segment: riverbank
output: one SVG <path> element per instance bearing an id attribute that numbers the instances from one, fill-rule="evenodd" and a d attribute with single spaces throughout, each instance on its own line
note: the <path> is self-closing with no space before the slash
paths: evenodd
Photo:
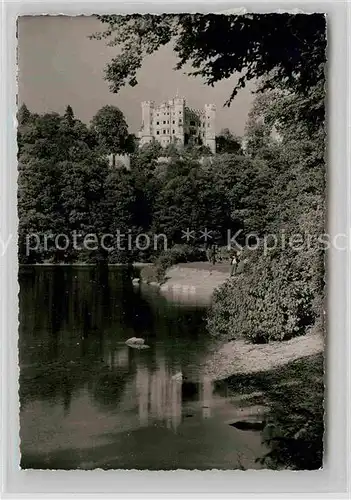
<path id="1" fill-rule="evenodd" d="M 223 284 L 229 276 L 228 270 L 228 266 L 224 264 L 219 264 L 213 265 L 207 262 L 194 262 L 175 265 L 168 269 L 165 276 L 165 281 L 160 287 L 161 292 L 166 291 L 170 291 L 175 289 L 181 291 L 191 291 L 196 294 L 206 295 L 209 299 L 215 290 L 217 288 Z"/>
<path id="2" fill-rule="evenodd" d="M 267 372 L 280 367 L 296 360 L 323 353 L 324 349 L 324 338 L 322 333 L 313 330 L 304 336 L 296 337 L 288 341 L 273 341 L 267 344 L 251 344 L 243 340 L 235 340 L 224 343 L 215 345 L 204 365 L 204 373 L 213 380 L 217 380 L 240 374 L 252 374 L 262 372 Z"/>
<path id="3" fill-rule="evenodd" d="M 259 462 L 265 467 L 275 469 L 310 470 L 319 469 L 323 464 L 324 406 L 324 334 L 312 330 L 309 334 L 282 342 L 273 342 L 263 345 L 252 345 L 240 340 L 228 342 L 215 348 L 204 364 L 204 372 L 213 382 L 216 391 L 226 397 L 237 411 L 235 418 L 228 424 L 240 430 L 261 429 L 262 442 L 270 451 L 259 458 Z"/>
<path id="4" fill-rule="evenodd" d="M 215 342 L 212 350 L 204 364 L 204 374 L 212 380 L 218 380 L 237 375 L 252 374 L 271 371 L 287 365 L 292 362 L 313 356 L 322 355 L 324 348 L 324 334 L 313 327 L 308 334 L 294 338 L 288 341 L 273 341 L 267 344 L 253 344 L 241 339 L 229 341 L 225 343 Z M 214 266 L 207 262 L 195 262 L 176 265 L 167 270 L 165 283 L 160 286 L 160 291 L 167 296 L 171 293 L 175 294 L 179 297 L 183 296 L 189 298 L 199 299 L 199 297 L 210 300 L 216 288 L 222 285 L 229 277 L 229 266 L 225 263 L 219 263 Z"/>
<path id="5" fill-rule="evenodd" d="M 323 354 L 319 353 L 291 361 L 268 371 L 256 371 L 252 373 L 238 373 L 227 378 L 214 383 L 217 391 L 229 399 L 232 405 L 238 409 L 237 417 L 229 424 L 238 429 L 249 430 L 262 423 L 262 443 L 270 449 L 269 453 L 260 457 L 259 461 L 265 467 L 275 469 L 310 470 L 320 469 L 323 465 L 324 405 L 324 359 Z"/>

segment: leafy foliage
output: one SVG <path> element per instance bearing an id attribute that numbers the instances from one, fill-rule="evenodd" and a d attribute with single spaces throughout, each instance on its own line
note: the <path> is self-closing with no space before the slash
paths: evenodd
<path id="1" fill-rule="evenodd" d="M 221 130 L 220 134 L 216 138 L 216 152 L 219 154 L 225 153 L 234 154 L 239 154 L 242 152 L 241 147 L 241 143 L 240 139 L 236 137 L 232 134 L 228 128 L 224 128 L 226 129 Z"/>
<path id="2" fill-rule="evenodd" d="M 255 343 L 263 343 L 273 340 L 288 340 L 294 336 L 306 333 L 306 329 L 312 326 L 320 312 L 313 309 L 313 299 L 320 289 L 314 289 L 308 269 L 299 266 L 303 263 L 294 261 L 299 253 L 281 252 L 275 255 L 263 256 L 255 250 L 245 254 L 245 271 L 239 274 L 225 284 L 215 295 L 213 308 L 209 321 L 209 328 L 211 332 L 225 338 L 246 338 Z"/>
<path id="3" fill-rule="evenodd" d="M 68 166 L 75 162 L 91 162 L 90 151 L 119 152 L 126 149 L 128 131 L 122 112 L 111 106 L 104 107 L 93 119 L 91 130 L 85 129 L 67 108 L 65 121 L 55 114 L 32 117 L 23 109 L 19 137 L 20 155 L 24 164 L 28 158 L 49 162 L 51 166 L 65 162 L 65 175 L 59 175 L 56 184 L 53 166 L 48 170 L 53 175 L 51 198 L 58 197 L 57 206 L 62 202 L 59 192 L 67 193 L 64 208 L 64 220 L 88 228 L 90 221 L 109 231 L 133 229 L 151 235 L 165 233 L 169 248 L 182 243 L 184 229 L 195 231 L 190 244 L 194 251 L 206 248 L 200 234 L 205 229 L 211 231 L 216 243 L 223 246 L 228 242 L 227 235 L 240 230 L 242 244 L 252 231 L 263 241 L 271 233 L 281 238 L 282 229 L 287 235 L 308 233 L 315 240 L 323 230 L 324 202 L 324 110 L 325 16 L 317 14 L 309 16 L 281 14 L 237 16 L 233 15 L 160 15 L 98 16 L 107 29 L 94 37 L 106 39 L 111 46 L 119 45 L 120 53 L 108 64 L 106 75 L 115 93 L 126 83 L 135 85 L 137 72 L 146 56 L 172 40 L 178 59 L 178 69 L 190 63 L 193 75 L 201 75 L 210 86 L 238 71 L 243 73 L 227 102 L 228 106 L 239 89 L 252 79 L 261 78 L 258 94 L 249 118 L 242 149 L 238 140 L 226 129 L 217 138 L 218 154 L 201 163 L 199 158 L 208 152 L 193 147 L 182 150 L 171 147 L 165 152 L 156 141 L 133 152 L 131 173 L 122 170 L 107 172 L 96 184 L 98 203 L 85 202 L 85 179 L 72 177 Z M 283 248 L 279 239 L 279 248 L 268 253 L 245 251 L 245 269 L 223 286 L 216 294 L 209 320 L 212 333 L 229 337 L 243 336 L 255 342 L 266 342 L 272 339 L 286 339 L 302 334 L 316 321 L 320 321 L 323 292 L 323 249 L 309 246 L 301 251 Z M 107 258 L 118 261 L 157 258 L 159 250 L 147 253 L 112 252 Z M 158 257 L 161 273 L 180 256 L 168 252 Z M 160 157 L 167 153 L 171 159 L 160 164 Z M 78 193 L 71 186 L 73 182 L 79 189 Z M 65 214 L 74 211 L 75 218 Z"/>
<path id="4" fill-rule="evenodd" d="M 128 134 L 128 128 L 123 113 L 115 106 L 106 105 L 99 110 L 93 118 L 91 123 L 92 129 L 95 133 L 102 152 L 109 154 L 111 153 L 116 154 L 123 152 L 128 144 L 128 148 L 131 148 L 130 144 L 131 138 Z"/>
<path id="5" fill-rule="evenodd" d="M 247 133 L 249 140 L 246 152 L 258 170 L 254 180 L 255 189 L 246 196 L 242 194 L 241 203 L 248 203 L 242 211 L 247 228 L 253 228 L 261 238 L 258 251 L 244 251 L 245 272 L 238 275 L 224 285 L 216 294 L 209 320 L 209 326 L 213 334 L 231 338 L 245 337 L 255 342 L 267 342 L 271 340 L 284 340 L 303 333 L 316 322 L 322 323 L 324 248 L 320 243 L 319 236 L 323 234 L 324 218 L 324 132 L 317 127 L 310 127 L 310 121 L 302 120 L 298 108 L 304 102 L 300 98 L 277 92 L 273 96 L 258 96 L 250 117 Z M 278 141 L 273 139 L 271 134 L 274 123 L 281 136 Z M 275 238 L 275 249 L 264 252 L 264 240 L 268 247 L 272 245 Z M 286 104 L 293 100 L 295 107 L 294 115 Z M 301 241 L 299 245 L 294 244 L 294 237 Z"/>
<path id="6" fill-rule="evenodd" d="M 272 88 L 282 82 L 295 92 L 306 93 L 324 79 L 324 66 L 326 59 L 325 15 L 319 14 L 250 14 L 241 15 L 201 14 L 125 15 L 110 15 L 96 16 L 107 27 L 104 31 L 94 34 L 92 38 L 108 40 L 108 46 L 118 46 L 121 50 L 106 67 L 106 78 L 110 84 L 111 91 L 116 92 L 127 83 L 133 86 L 137 84 L 137 71 L 141 66 L 145 56 L 151 54 L 167 43 L 174 41 L 174 50 L 178 57 L 177 70 L 190 63 L 194 70 L 190 74 L 200 76 L 210 85 L 227 78 L 236 72 L 243 73 L 227 102 L 229 105 L 239 89 L 244 87 L 247 81 L 271 75 L 265 82 L 264 88 Z"/>
<path id="7" fill-rule="evenodd" d="M 18 197 L 19 229 L 19 253 L 21 261 L 75 261 L 78 252 L 71 248 L 60 251 L 54 241 L 55 236 L 61 234 L 71 235 L 76 230 L 82 237 L 92 232 L 100 232 L 103 228 L 103 218 L 100 204 L 103 194 L 104 180 L 107 174 L 107 164 L 96 150 L 96 143 L 90 130 L 79 120 L 74 119 L 73 110 L 68 107 L 63 117 L 55 113 L 40 115 L 27 114 L 26 119 L 19 124 L 18 133 L 19 158 Z M 40 247 L 26 256 L 26 241 L 33 233 L 40 239 Z M 59 246 L 65 246 L 62 241 Z"/>

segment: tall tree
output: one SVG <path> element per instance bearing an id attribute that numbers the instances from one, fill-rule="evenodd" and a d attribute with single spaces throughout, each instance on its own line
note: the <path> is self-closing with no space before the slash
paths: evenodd
<path id="1" fill-rule="evenodd" d="M 124 152 L 129 143 L 127 140 L 128 138 L 128 127 L 124 115 L 120 109 L 114 106 L 106 105 L 99 110 L 93 118 L 91 124 L 92 129 L 95 133 L 102 152 L 109 154 L 118 154 Z"/>
<path id="2" fill-rule="evenodd" d="M 105 180 L 104 189 L 105 195 L 103 205 L 105 220 L 109 233 L 116 235 L 116 239 L 113 243 L 113 248 L 110 253 L 109 258 L 110 262 L 128 262 L 133 260 L 135 247 L 128 242 L 128 235 L 134 236 L 139 233 L 138 226 L 138 215 L 139 208 L 136 199 L 137 194 L 135 186 L 135 181 L 132 172 L 121 169 L 111 169 Z"/>
<path id="3" fill-rule="evenodd" d="M 29 120 L 19 125 L 18 132 L 19 156 L 18 199 L 20 255 L 21 260 L 31 260 L 51 259 L 64 260 L 81 257 L 69 251 L 61 252 L 55 249 L 53 240 L 49 239 L 48 249 L 40 248 L 38 252 L 27 256 L 25 247 L 26 237 L 35 232 L 43 242 L 44 235 L 66 233 L 77 230 L 84 235 L 90 232 L 101 234 L 104 230 L 104 215 L 101 209 L 101 200 L 104 194 L 103 188 L 107 170 L 107 162 L 101 159 L 101 155 L 97 150 L 86 125 L 75 118 L 73 125 L 69 128 L 66 116 L 61 116 L 55 113 L 40 115 L 31 114 Z"/>
<path id="4" fill-rule="evenodd" d="M 306 108 L 306 100 L 303 96 L 276 92 L 274 96 L 258 96 L 250 116 L 248 131 L 252 146 L 246 159 L 252 164 L 250 175 L 244 183 L 233 185 L 233 190 L 247 186 L 239 195 L 237 206 L 240 210 L 246 226 L 260 236 L 265 236 L 268 246 L 273 244 L 274 248 L 266 252 L 248 252 L 245 256 L 247 263 L 246 271 L 225 285 L 215 298 L 213 313 L 210 320 L 211 330 L 234 337 L 243 335 L 257 342 L 288 339 L 295 335 L 303 334 L 313 325 L 321 326 L 323 314 L 323 247 L 318 240 L 323 233 L 324 213 L 324 140 L 323 127 L 312 127 Z M 269 139 L 273 123 L 281 137 L 279 141 Z"/>
<path id="5" fill-rule="evenodd" d="M 72 127 L 74 124 L 74 113 L 72 108 L 69 104 L 66 108 L 64 115 L 64 117 L 70 127 Z"/>

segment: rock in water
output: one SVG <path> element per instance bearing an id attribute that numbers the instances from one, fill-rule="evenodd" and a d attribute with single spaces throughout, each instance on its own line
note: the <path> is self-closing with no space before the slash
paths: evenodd
<path id="1" fill-rule="evenodd" d="M 177 372 L 176 374 L 171 377 L 171 379 L 178 382 L 182 382 L 183 378 L 183 376 L 182 372 Z"/>
<path id="2" fill-rule="evenodd" d="M 127 345 L 131 347 L 137 346 L 141 346 L 141 345 L 145 344 L 145 340 L 141 338 L 132 337 L 125 342 L 126 344 Z"/>

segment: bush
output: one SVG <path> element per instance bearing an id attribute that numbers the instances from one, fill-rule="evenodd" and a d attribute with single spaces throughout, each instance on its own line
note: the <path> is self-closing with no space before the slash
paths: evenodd
<path id="1" fill-rule="evenodd" d="M 223 247 L 218 247 L 216 250 L 216 260 L 219 262 L 229 262 L 231 254 L 231 250 L 227 248 L 229 247 L 227 246 L 221 246 Z"/>
<path id="2" fill-rule="evenodd" d="M 178 263 L 193 262 L 206 260 L 205 250 L 201 248 L 193 247 L 189 245 L 181 244 L 177 244 L 170 249 L 163 252 L 156 258 L 155 262 L 155 266 L 154 277 L 157 279 L 154 281 L 163 282 L 167 269 Z"/>
<path id="3" fill-rule="evenodd" d="M 305 334 L 308 328 L 312 326 L 321 313 L 321 304 L 318 299 L 322 296 L 322 291 L 314 277 L 318 256 L 314 253 L 303 252 L 297 256 L 295 252 L 286 250 L 278 252 L 265 256 L 256 251 L 247 252 L 241 257 L 247 261 L 244 272 L 238 274 L 224 284 L 215 292 L 212 306 L 208 318 L 208 327 L 212 334 L 227 339 L 245 338 L 254 343 L 265 343 L 271 340 L 288 340 L 295 336 Z"/>
<path id="4" fill-rule="evenodd" d="M 146 283 L 157 282 L 159 281 L 158 276 L 158 270 L 156 266 L 154 265 L 143 266 L 140 272 L 140 279 L 144 282 Z"/>
<path id="5" fill-rule="evenodd" d="M 288 467 L 293 470 L 314 470 L 323 466 L 324 409 L 323 404 L 324 389 L 323 366 L 323 355 L 317 355 L 290 363 L 285 367 L 275 371 L 280 380 L 275 384 L 271 383 L 269 407 L 270 411 L 269 419 L 262 433 L 263 443 L 271 450 L 258 461 L 268 468 L 279 469 Z M 294 381 L 293 385 L 288 385 L 290 381 Z"/>

